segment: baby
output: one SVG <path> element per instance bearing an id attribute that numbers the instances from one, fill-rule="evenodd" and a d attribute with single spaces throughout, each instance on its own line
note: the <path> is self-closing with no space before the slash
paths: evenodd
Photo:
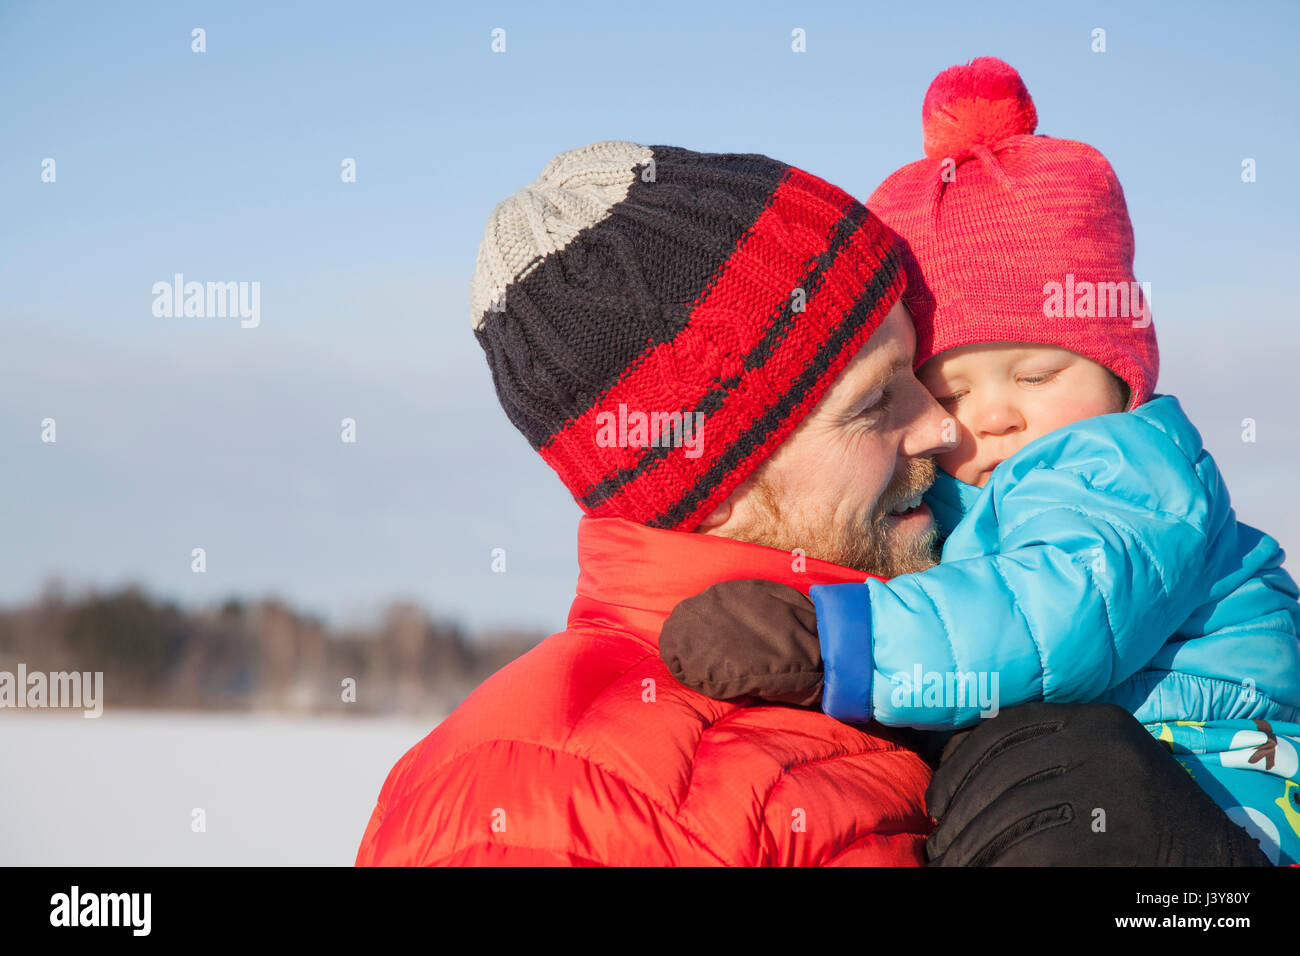
<path id="1" fill-rule="evenodd" d="M 1104 157 L 1084 144 L 1033 135 L 1037 113 L 1016 71 L 987 57 L 944 72 L 932 84 L 923 108 L 927 156 L 891 175 L 867 204 L 910 246 L 908 302 L 918 333 L 918 377 L 951 416 L 953 448 L 937 458 L 941 471 L 926 498 L 943 541 L 941 564 L 921 573 L 810 589 L 812 616 L 801 593 L 766 582 L 725 582 L 688 601 L 692 613 L 670 617 L 660 651 L 675 676 L 694 688 L 812 704 L 841 720 L 950 731 L 1028 701 L 1110 701 L 1134 714 L 1276 863 L 1300 862 L 1300 596 L 1276 540 L 1236 520 L 1219 471 L 1174 397 L 1153 394 L 1158 362 L 1148 304 L 1132 280 L 1133 237 L 1120 187 Z M 745 642 L 789 651 L 765 673 L 748 669 L 741 683 L 719 679 L 735 660 L 746 660 Z M 727 615 L 736 600 L 771 603 L 771 613 L 745 614 L 748 632 Z M 792 695 L 792 674 L 805 679 Z"/>

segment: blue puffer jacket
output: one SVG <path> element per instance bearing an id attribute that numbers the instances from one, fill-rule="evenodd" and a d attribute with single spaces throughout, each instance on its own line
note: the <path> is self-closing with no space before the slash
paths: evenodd
<path id="1" fill-rule="evenodd" d="M 884 581 L 812 587 L 825 668 L 823 709 L 838 719 L 938 729 L 965 727 L 1001 708 L 1031 701 L 1109 701 L 1126 708 L 1142 721 L 1251 718 L 1300 721 L 1300 608 L 1296 584 L 1282 567 L 1285 554 L 1274 539 L 1236 520 L 1220 473 L 1174 396 L 1159 396 L 1134 411 L 1090 418 L 1054 431 L 1027 445 L 996 468 L 983 490 L 941 474 L 926 499 L 946 540 L 938 567 Z"/>

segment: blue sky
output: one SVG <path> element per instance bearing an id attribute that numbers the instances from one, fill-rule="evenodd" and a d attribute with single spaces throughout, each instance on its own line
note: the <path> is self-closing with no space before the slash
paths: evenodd
<path id="1" fill-rule="evenodd" d="M 1292 284 L 1300 271 L 1300 197 L 1291 172 L 1300 148 L 1296 5 L 1281 3 L 1226 10 L 1206 4 L 730 4 L 332 4 L 48 2 L 0 6 L 0 290 L 0 603 L 24 601 L 49 578 L 105 587 L 132 580 L 189 603 L 276 593 L 339 622 L 365 616 L 390 598 L 408 598 L 477 627 L 505 624 L 558 630 L 573 592 L 575 504 L 501 413 L 468 317 L 469 278 L 487 214 L 496 202 L 532 180 L 553 154 L 600 138 L 768 154 L 810 170 L 864 198 L 894 168 L 920 157 L 920 103 L 930 79 L 945 66 L 996 54 L 1020 69 L 1037 104 L 1041 133 L 1089 142 L 1107 155 L 1124 185 L 1137 237 L 1137 278 L 1149 281 L 1162 351 L 1161 390 L 1179 394 L 1223 469 L 1241 517 L 1300 549 L 1300 521 L 1290 492 L 1300 458 L 1294 362 L 1300 351 Z M 180 271 L 190 279 L 261 282 L 261 325 L 242 330 L 237 319 L 155 318 L 150 287 Z M 206 548 L 208 572 L 190 572 L 191 548 Z M 339 441 L 343 417 L 357 419 L 357 443 Z M 57 444 L 39 441 L 43 418 L 57 420 Z M 1242 158 L 1257 160 L 1257 182 L 1241 183 Z M 790 52 L 793 28 L 807 31 L 807 53 Z M 206 53 L 190 52 L 193 27 L 206 29 Z M 357 182 L 340 182 L 343 158 L 356 159 Z M 1106 29 L 1107 52 L 1090 51 L 1093 28 Z M 490 571 L 495 547 L 506 548 L 507 573 Z M 1257 441 L 1242 443 L 1240 421 L 1256 419 Z M 506 53 L 490 52 L 494 27 L 506 30 Z M 40 182 L 45 157 L 56 160 L 57 182 Z"/>

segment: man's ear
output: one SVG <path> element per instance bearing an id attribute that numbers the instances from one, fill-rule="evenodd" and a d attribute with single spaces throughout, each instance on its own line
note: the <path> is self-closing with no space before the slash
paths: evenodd
<path id="1" fill-rule="evenodd" d="M 728 527 L 733 518 L 742 517 L 747 514 L 744 500 L 758 479 L 762 466 L 752 471 L 699 525 L 696 530 L 703 533 L 720 533 L 726 536 L 728 531 L 720 530 Z"/>
<path id="2" fill-rule="evenodd" d="M 701 533 L 710 533 L 728 522 L 731 516 L 733 508 L 732 497 L 729 496 L 701 521 L 697 529 Z"/>

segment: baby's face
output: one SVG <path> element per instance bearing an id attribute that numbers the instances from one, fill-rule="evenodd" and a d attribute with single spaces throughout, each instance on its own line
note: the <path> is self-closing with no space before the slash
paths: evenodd
<path id="1" fill-rule="evenodd" d="M 917 373 L 920 380 L 957 423 L 958 443 L 953 450 L 937 456 L 937 462 L 948 474 L 968 484 L 984 487 L 994 467 L 1033 440 L 1057 428 L 1085 418 L 1124 410 L 1119 382 L 1106 368 L 1083 356 L 1063 348 L 1025 343 L 979 343 L 949 350 L 928 360 Z"/>

